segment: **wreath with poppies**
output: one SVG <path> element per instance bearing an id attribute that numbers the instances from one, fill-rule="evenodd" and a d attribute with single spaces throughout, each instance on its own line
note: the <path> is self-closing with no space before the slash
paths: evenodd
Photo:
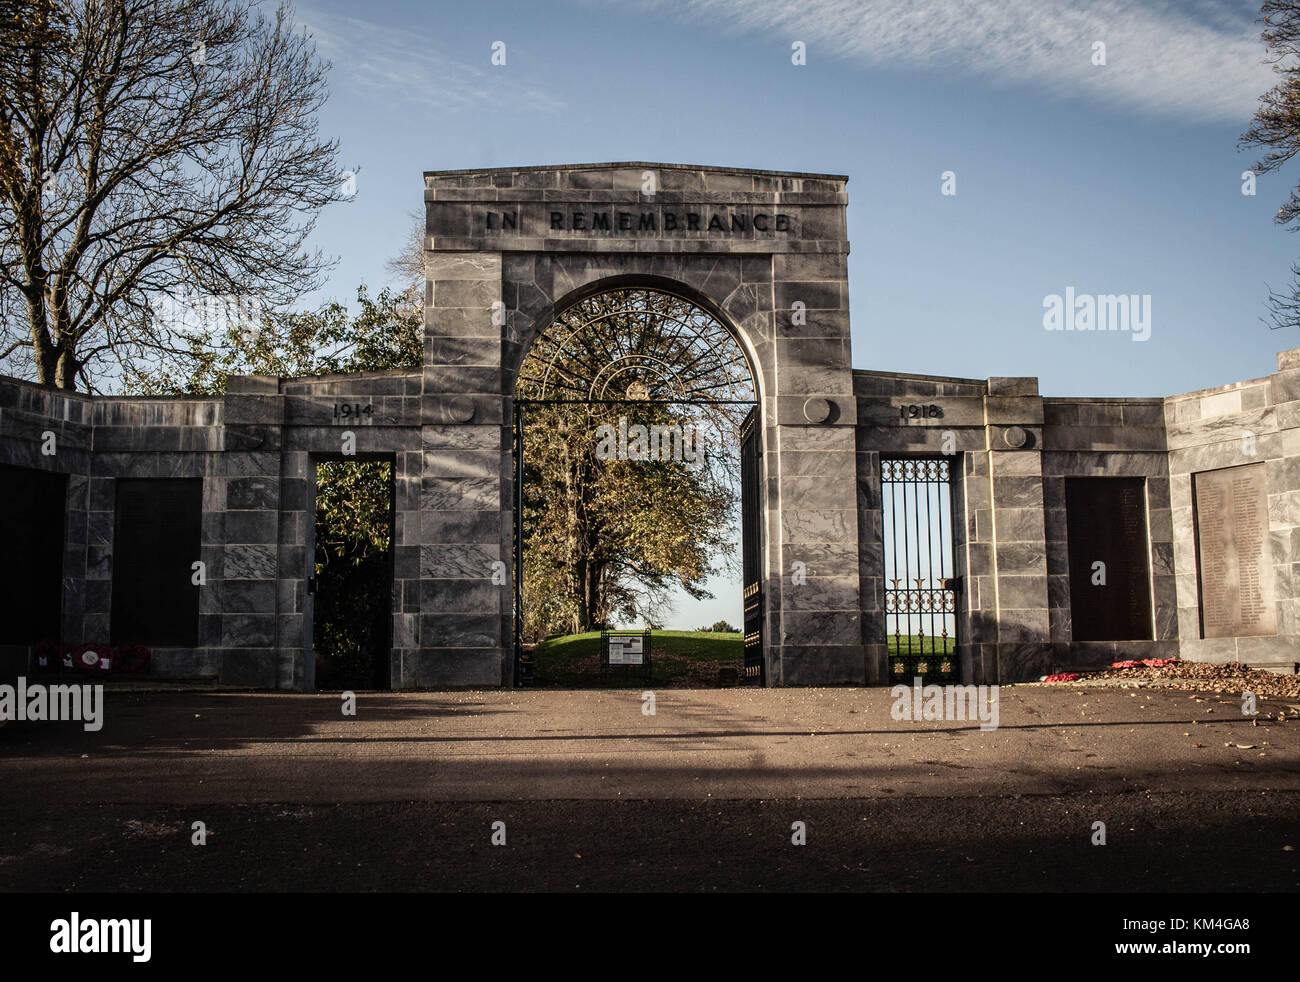
<path id="1" fill-rule="evenodd" d="M 143 673 L 149 670 L 151 663 L 151 651 L 145 645 L 123 645 L 117 648 L 113 666 L 115 670 L 125 673 Z"/>
<path id="2" fill-rule="evenodd" d="M 77 671 L 89 674 L 103 674 L 111 671 L 113 660 L 113 650 L 109 645 L 94 643 L 85 643 L 72 649 L 71 654 L 73 668 Z"/>
<path id="3" fill-rule="evenodd" d="M 68 651 L 68 647 L 52 640 L 46 640 L 37 644 L 35 650 L 36 667 L 40 671 L 57 672 L 61 667 L 65 667 L 65 661 L 63 657 Z M 70 661 L 66 663 L 66 667 L 70 667 Z"/>

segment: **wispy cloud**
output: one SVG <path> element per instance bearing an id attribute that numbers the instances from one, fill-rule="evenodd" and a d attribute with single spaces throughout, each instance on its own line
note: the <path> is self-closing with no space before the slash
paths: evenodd
<path id="1" fill-rule="evenodd" d="M 738 33 L 807 43 L 809 61 L 829 56 L 876 68 L 910 68 L 1003 85 L 1024 85 L 1062 97 L 1078 97 L 1125 111 L 1193 120 L 1245 122 L 1253 113 L 1258 96 L 1275 83 L 1259 38 L 1258 2 L 1182 0 L 886 0 L 619 0 L 625 8 L 642 9 Z M 1092 64 L 1093 42 L 1106 44 L 1106 66 Z"/>
<path id="2" fill-rule="evenodd" d="M 322 54 L 333 63 L 335 88 L 344 86 L 383 97 L 388 104 L 427 107 L 450 113 L 505 107 L 525 112 L 557 112 L 565 109 L 565 104 L 512 75 L 510 66 L 492 67 L 489 47 L 482 48 L 480 63 L 473 63 L 463 52 L 455 58 L 439 46 L 435 37 L 409 28 L 395 28 L 358 17 L 338 15 L 300 6 L 299 18 L 312 34 Z M 510 58 L 518 53 L 511 49 Z"/>

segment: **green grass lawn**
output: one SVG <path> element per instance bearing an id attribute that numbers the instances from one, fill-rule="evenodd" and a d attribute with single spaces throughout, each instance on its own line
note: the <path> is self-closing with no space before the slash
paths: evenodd
<path id="1" fill-rule="evenodd" d="M 720 668 L 730 668 L 743 675 L 743 642 L 741 633 L 665 631 L 652 631 L 651 683 L 684 686 L 716 686 Z M 600 671 L 600 631 L 548 639 L 534 649 L 536 684 L 540 686 L 569 687 L 601 686 L 618 687 L 643 687 L 646 683 L 642 668 L 613 666 L 602 683 Z"/>
<path id="2" fill-rule="evenodd" d="M 953 637 L 948 638 L 927 636 L 901 636 L 889 635 L 887 639 L 888 645 L 888 651 L 889 655 L 904 654 L 920 655 L 925 654 L 949 654 L 955 651 L 956 646 Z"/>
<path id="3" fill-rule="evenodd" d="M 919 676 L 929 681 L 940 682 L 957 682 L 959 674 L 958 660 L 953 656 L 956 646 L 952 638 L 925 636 L 911 636 L 911 652 L 908 652 L 909 636 L 888 636 L 889 677 L 895 681 L 901 680 L 906 681 L 913 677 Z M 903 665 L 900 673 L 899 662 Z"/>

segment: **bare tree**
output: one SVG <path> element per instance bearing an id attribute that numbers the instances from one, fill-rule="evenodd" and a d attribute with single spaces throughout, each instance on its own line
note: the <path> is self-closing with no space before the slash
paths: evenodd
<path id="1" fill-rule="evenodd" d="M 227 325 L 169 317 L 159 298 L 206 298 L 206 314 L 239 315 L 285 304 L 318 285 L 329 261 L 304 247 L 320 208 L 349 192 L 337 166 L 337 142 L 320 140 L 315 115 L 326 98 L 326 64 L 286 4 L 264 17 L 253 0 L 0 0 L 0 346 L 0 363 L 11 373 L 63 388 L 98 388 L 111 375 L 133 377 L 142 363 L 190 356 L 193 336 Z"/>
<path id="2" fill-rule="evenodd" d="M 423 295 L 425 280 L 424 244 L 425 240 L 425 218 L 420 212 L 412 212 L 409 217 L 411 221 L 406 238 L 398 254 L 386 261 L 386 270 L 403 295 L 423 306 Z"/>
<path id="3" fill-rule="evenodd" d="M 1262 96 L 1251 126 L 1240 138 L 1239 147 L 1265 148 L 1264 156 L 1253 166 L 1259 174 L 1268 173 L 1280 168 L 1300 152 L 1300 3 L 1295 0 L 1266 0 L 1261 7 L 1262 38 L 1269 51 L 1268 59 L 1280 77 L 1278 83 Z M 1270 326 L 1276 329 L 1300 324 L 1300 262 L 1292 265 L 1293 285 L 1288 292 L 1269 290 Z M 1300 226 L 1300 188 L 1293 188 L 1287 200 L 1276 214 L 1275 221 L 1296 231 Z"/>

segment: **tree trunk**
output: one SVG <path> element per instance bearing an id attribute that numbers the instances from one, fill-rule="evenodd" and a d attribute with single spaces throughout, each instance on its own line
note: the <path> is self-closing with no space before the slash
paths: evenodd
<path id="1" fill-rule="evenodd" d="M 577 462 L 566 455 L 565 477 L 568 520 L 567 549 L 569 564 L 567 574 L 569 596 L 573 599 L 575 604 L 571 621 L 572 633 L 581 633 L 590 630 L 590 609 L 585 588 L 590 545 L 584 533 L 582 487 Z"/>
<path id="2" fill-rule="evenodd" d="M 591 629 L 590 624 L 590 609 L 587 602 L 588 598 L 585 588 L 587 561 L 585 556 L 575 556 L 571 565 L 569 575 L 571 595 L 575 600 L 575 606 L 572 623 L 572 633 L 583 633 Z M 571 539 L 571 544 L 577 544 L 576 537 Z"/>
<path id="3" fill-rule="evenodd" d="M 76 377 L 79 366 L 76 360 L 74 352 L 69 348 L 61 345 L 58 351 L 57 367 L 55 385 L 60 389 L 76 391 Z"/>
<path id="4" fill-rule="evenodd" d="M 57 369 L 60 353 L 51 341 L 46 324 L 46 307 L 43 292 L 38 290 L 28 293 L 29 322 L 33 346 L 33 357 L 37 373 L 37 381 L 43 385 L 56 385 Z"/>
<path id="5" fill-rule="evenodd" d="M 588 614 L 588 619 L 591 626 L 587 630 L 604 630 L 607 626 L 600 602 L 599 587 L 601 572 L 599 564 L 593 561 L 588 561 L 586 565 L 584 584 L 585 598 L 585 604 Z"/>

